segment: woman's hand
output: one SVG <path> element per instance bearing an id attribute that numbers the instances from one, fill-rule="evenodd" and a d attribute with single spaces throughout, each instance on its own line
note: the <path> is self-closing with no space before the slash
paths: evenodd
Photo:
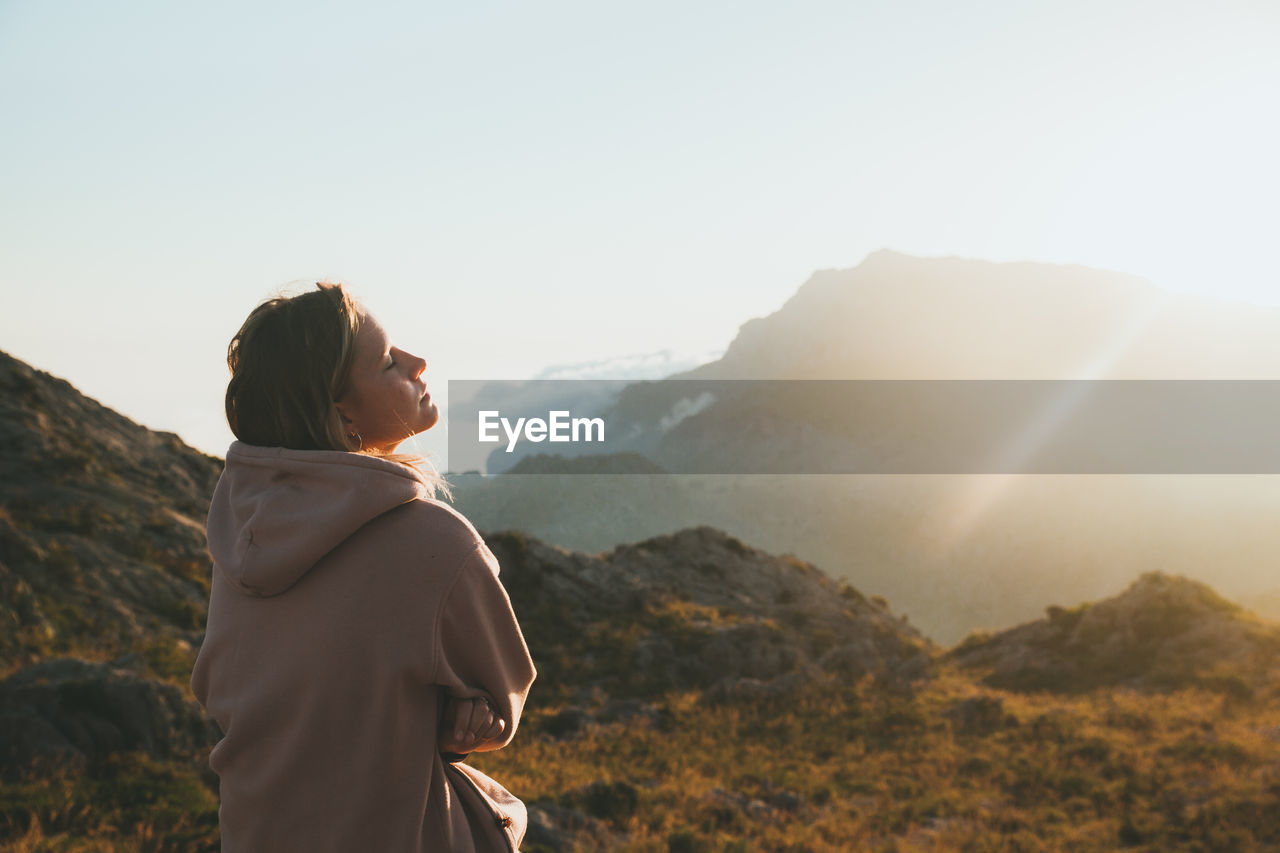
<path id="1" fill-rule="evenodd" d="M 485 698 L 459 699 L 448 695 L 441 718 L 438 739 L 438 748 L 443 753 L 469 753 L 480 748 L 488 742 L 499 739 L 505 729 L 505 721 Z"/>

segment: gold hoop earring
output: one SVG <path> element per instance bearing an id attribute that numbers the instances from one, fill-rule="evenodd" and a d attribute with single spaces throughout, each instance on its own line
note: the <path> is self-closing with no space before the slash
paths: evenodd
<path id="1" fill-rule="evenodd" d="M 348 434 L 347 438 L 358 440 L 359 445 L 356 451 L 363 450 L 363 440 L 361 435 L 357 432 L 358 433 L 354 433 Z"/>

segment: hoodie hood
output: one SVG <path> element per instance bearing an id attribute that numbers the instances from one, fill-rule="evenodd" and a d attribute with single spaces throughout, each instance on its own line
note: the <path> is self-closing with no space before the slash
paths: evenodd
<path id="1" fill-rule="evenodd" d="M 280 594 L 296 584 L 319 560 L 366 523 L 398 505 L 433 496 L 435 491 L 415 467 L 358 453 L 339 451 L 308 451 L 250 445 L 236 440 L 231 445 L 209 509 L 207 532 L 210 552 L 217 570 L 246 594 L 263 597 Z"/>

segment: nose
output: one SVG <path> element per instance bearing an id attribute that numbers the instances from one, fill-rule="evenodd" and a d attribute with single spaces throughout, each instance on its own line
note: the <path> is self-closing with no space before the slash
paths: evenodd
<path id="1" fill-rule="evenodd" d="M 410 367 L 411 377 L 415 379 L 425 371 L 426 364 L 425 360 L 414 355 L 412 358 Z"/>

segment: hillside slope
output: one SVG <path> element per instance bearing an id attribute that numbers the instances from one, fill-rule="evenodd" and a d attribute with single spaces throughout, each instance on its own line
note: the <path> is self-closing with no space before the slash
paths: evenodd
<path id="1" fill-rule="evenodd" d="M 545 699 L 570 699 L 586 690 L 618 697 L 652 696 L 671 689 L 705 689 L 723 693 L 788 690 L 831 676 L 853 681 L 869 674 L 886 683 L 905 687 L 927 676 L 935 647 L 902 617 L 893 616 L 883 599 L 869 599 L 848 585 L 836 583 L 816 567 L 788 555 L 777 557 L 749 546 L 715 529 L 700 526 L 594 554 L 566 551 L 513 531 L 486 537 L 503 567 L 503 577 L 543 676 L 538 687 Z"/>
<path id="2" fill-rule="evenodd" d="M 78 392 L 72 385 L 0 352 L 0 626 L 0 676 L 49 655 L 70 655 L 102 662 L 130 652 L 143 652 L 154 675 L 177 675 L 188 666 L 192 645 L 199 640 L 209 585 L 208 562 L 204 530 L 209 498 L 221 469 L 221 461 L 185 446 L 175 434 L 150 431 Z"/>
<path id="3" fill-rule="evenodd" d="M 1280 625 L 1266 622 L 1219 595 L 1203 583 L 1157 572 L 1144 574 L 1117 597 L 1072 608 L 1048 607 L 1046 617 L 993 635 L 973 635 L 949 654 L 951 659 L 967 668 L 984 672 L 987 684 L 1008 688 L 1077 691 L 1116 686 L 1162 689 L 1199 685 L 1251 695 L 1255 685 L 1280 673 Z"/>

